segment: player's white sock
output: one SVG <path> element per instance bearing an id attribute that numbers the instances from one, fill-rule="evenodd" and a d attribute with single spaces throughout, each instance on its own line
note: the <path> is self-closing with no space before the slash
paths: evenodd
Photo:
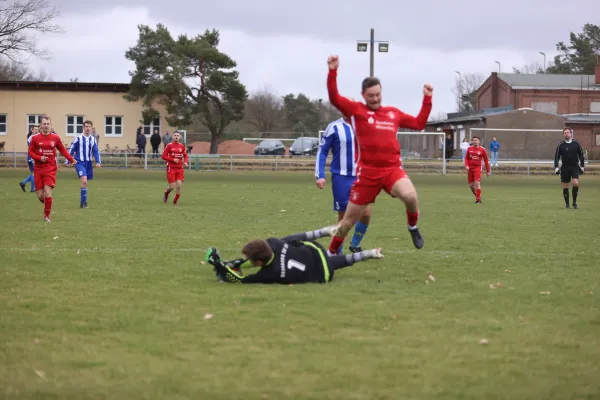
<path id="1" fill-rule="evenodd" d="M 331 237 L 335 235 L 337 231 L 337 225 L 332 225 L 334 226 L 331 226 L 319 229 L 320 230 L 313 231 L 314 237 L 316 239 L 323 237 Z"/>
<path id="2" fill-rule="evenodd" d="M 417 225 L 411 226 L 412 225 L 408 225 L 408 229 L 412 231 L 413 230 L 417 229 Z"/>

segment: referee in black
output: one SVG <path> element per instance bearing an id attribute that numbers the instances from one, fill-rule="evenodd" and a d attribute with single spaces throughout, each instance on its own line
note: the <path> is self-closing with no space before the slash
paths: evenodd
<path id="1" fill-rule="evenodd" d="M 567 127 L 563 130 L 564 140 L 557 146 L 554 161 L 555 173 L 561 175 L 561 180 L 563 188 L 563 192 L 566 208 L 569 208 L 569 183 L 572 179 L 572 186 L 573 208 L 578 209 L 577 200 L 579 185 L 579 175 L 584 173 L 584 156 L 583 149 L 578 141 L 572 139 L 573 133 L 571 128 Z M 562 165 L 559 169 L 559 160 L 562 159 Z"/>

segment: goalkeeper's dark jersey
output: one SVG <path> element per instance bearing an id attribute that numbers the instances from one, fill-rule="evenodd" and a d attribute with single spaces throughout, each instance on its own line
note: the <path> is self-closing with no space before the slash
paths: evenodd
<path id="1" fill-rule="evenodd" d="M 226 271 L 219 271 L 225 282 L 234 283 L 269 283 L 288 284 L 311 283 L 324 283 L 330 281 L 333 275 L 327 264 L 327 256 L 325 251 L 318 243 L 307 241 L 302 242 L 298 241 L 287 242 L 277 238 L 268 238 L 267 242 L 273 250 L 273 257 L 269 264 L 260 268 L 256 273 L 243 277 L 225 266 Z"/>
<path id="2" fill-rule="evenodd" d="M 555 168 L 558 168 L 559 160 L 562 159 L 562 166 L 571 167 L 584 167 L 584 158 L 583 149 L 577 140 L 572 140 L 569 142 L 563 140 L 556 148 L 554 163 Z"/>

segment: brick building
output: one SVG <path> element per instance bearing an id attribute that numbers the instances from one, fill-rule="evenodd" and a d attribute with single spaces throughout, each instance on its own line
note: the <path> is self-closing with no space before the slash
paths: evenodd
<path id="1" fill-rule="evenodd" d="M 475 134 L 486 136 L 484 141 L 489 142 L 487 136 L 494 135 L 493 131 L 470 130 L 474 128 L 515 129 L 525 133 L 528 129 L 553 130 L 569 127 L 573 129 L 576 137 L 588 152 L 588 159 L 600 160 L 600 63 L 595 70 L 595 75 L 573 75 L 492 73 L 474 94 L 478 110 L 473 112 L 461 113 L 449 113 L 446 120 L 428 122 L 428 130 L 444 131 L 452 136 L 456 155 L 460 153 L 460 141 Z M 556 147 L 556 141 L 562 137 L 549 132 L 526 132 L 528 144 L 516 137 L 517 133 L 502 132 L 498 131 L 497 136 L 501 135 L 510 142 L 503 148 L 511 153 L 513 158 L 548 158 L 548 149 Z M 543 138 L 550 141 L 546 147 L 542 145 Z M 532 149 L 537 149 L 535 155 Z"/>

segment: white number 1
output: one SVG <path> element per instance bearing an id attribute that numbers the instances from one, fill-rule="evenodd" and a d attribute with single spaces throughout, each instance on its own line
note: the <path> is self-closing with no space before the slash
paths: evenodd
<path id="1" fill-rule="evenodd" d="M 300 270 L 301 271 L 305 271 L 306 267 L 305 265 L 301 263 L 291 259 L 289 259 L 287 264 L 287 268 L 290 269 L 295 268 Z"/>

